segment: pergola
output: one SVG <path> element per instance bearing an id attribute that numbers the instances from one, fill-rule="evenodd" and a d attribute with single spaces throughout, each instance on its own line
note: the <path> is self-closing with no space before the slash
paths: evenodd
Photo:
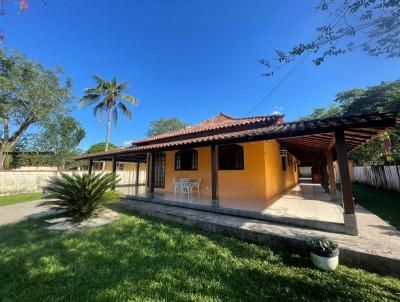
<path id="1" fill-rule="evenodd" d="M 92 170 L 93 160 L 112 161 L 112 170 L 116 173 L 116 162 L 147 162 L 149 175 L 147 187 L 151 197 L 154 193 L 154 161 L 156 152 L 179 149 L 185 147 L 203 147 L 207 146 L 211 148 L 211 168 L 212 196 L 213 204 L 218 205 L 218 191 L 216 146 L 222 144 L 269 140 L 275 139 L 303 164 L 318 165 L 321 173 L 321 184 L 332 197 L 336 199 L 336 188 L 333 161 L 337 160 L 340 178 L 346 233 L 356 235 L 358 233 L 355 215 L 355 211 L 348 165 L 348 153 L 382 133 L 387 129 L 400 123 L 400 117 L 395 113 L 375 113 L 371 114 L 349 116 L 334 118 L 307 120 L 269 125 L 237 127 L 221 130 L 209 130 L 191 135 L 176 136 L 149 142 L 134 142 L 131 147 L 86 155 L 78 157 L 77 160 L 89 160 L 89 174 Z"/>

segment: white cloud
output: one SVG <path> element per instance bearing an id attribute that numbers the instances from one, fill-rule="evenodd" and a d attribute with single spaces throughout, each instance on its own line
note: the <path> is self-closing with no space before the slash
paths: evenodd
<path id="1" fill-rule="evenodd" d="M 274 115 L 281 115 L 283 110 L 284 110 L 284 108 L 280 106 L 275 106 L 274 110 L 275 109 L 272 113 Z"/>
<path id="2" fill-rule="evenodd" d="M 124 147 L 128 147 L 131 146 L 132 142 L 133 141 L 124 141 L 123 144 Z"/>

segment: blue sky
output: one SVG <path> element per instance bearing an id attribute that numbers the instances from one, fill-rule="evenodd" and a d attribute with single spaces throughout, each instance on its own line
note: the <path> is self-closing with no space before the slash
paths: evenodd
<path id="1" fill-rule="evenodd" d="M 139 99 L 139 105 L 133 108 L 134 115 L 132 120 L 120 118 L 117 129 L 112 128 L 111 142 L 120 146 L 126 141 L 144 137 L 151 121 L 160 118 L 177 117 L 186 122 L 194 124 L 222 112 L 237 117 L 246 116 L 280 79 L 284 72 L 272 78 L 262 77 L 263 68 L 257 63 L 258 59 L 272 53 L 273 49 L 286 49 L 299 42 L 305 42 L 315 36 L 314 28 L 331 19 L 315 10 L 317 1 L 286 1 L 236 0 L 202 1 L 186 0 L 130 1 L 48 0 L 48 5 L 42 5 L 40 0 L 30 0 L 29 12 L 18 14 L 15 7 L 8 5 L 6 16 L 1 16 L 0 23 L 6 34 L 5 46 L 19 50 L 48 67 L 62 66 L 66 74 L 74 79 L 75 105 L 85 88 L 93 86 L 92 73 L 110 79 L 115 75 L 119 81 L 126 81 L 131 84 L 128 92 Z M 311 112 L 313 108 L 329 105 L 337 92 L 352 88 L 360 88 L 399 78 L 400 60 L 371 57 L 360 51 L 348 55 L 330 59 L 324 64 L 317 68 L 308 60 L 270 97 L 250 115 L 263 115 L 278 110 L 285 114 L 288 121 Z M 81 148 L 85 149 L 92 144 L 105 140 L 105 127 L 99 128 L 98 120 L 93 116 L 91 109 L 76 110 L 71 114 L 81 122 L 88 135 L 81 143 Z"/>

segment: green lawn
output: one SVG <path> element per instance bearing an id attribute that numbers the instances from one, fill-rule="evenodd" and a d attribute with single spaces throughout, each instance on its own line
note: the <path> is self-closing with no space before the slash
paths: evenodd
<path id="1" fill-rule="evenodd" d="M 353 186 L 353 194 L 356 198 L 356 202 L 363 206 L 383 219 L 400 230 L 400 194 L 395 192 L 390 192 L 382 190 L 378 190 L 374 187 L 363 184 L 355 183 Z"/>
<path id="2" fill-rule="evenodd" d="M 125 215 L 112 224 L 94 229 L 87 229 L 73 235 L 47 231 L 43 227 L 44 222 L 32 220 L 0 227 L 0 301 L 188 301 L 383 301 L 400 300 L 400 280 L 342 266 L 334 273 L 322 272 L 312 268 L 310 262 L 294 255 L 284 254 L 233 239 L 153 219 Z"/>
<path id="3" fill-rule="evenodd" d="M 17 203 L 35 200 L 41 199 L 43 196 L 44 195 L 40 192 L 35 192 L 33 193 L 28 193 L 18 194 L 14 195 L 0 196 L 0 206 L 3 206 Z"/>

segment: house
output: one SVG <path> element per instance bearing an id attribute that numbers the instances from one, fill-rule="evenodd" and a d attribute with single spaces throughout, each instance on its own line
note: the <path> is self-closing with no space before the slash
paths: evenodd
<path id="1" fill-rule="evenodd" d="M 111 161 L 112 171 L 117 171 L 117 163 L 134 162 L 137 170 L 145 162 L 147 169 L 147 183 L 143 194 L 151 201 L 170 200 L 177 201 L 174 190 L 174 181 L 181 178 L 201 180 L 198 202 L 206 206 L 210 210 L 221 207 L 229 201 L 229 205 L 236 203 L 238 209 L 252 211 L 262 202 L 262 206 L 267 207 L 278 197 L 299 182 L 299 166 L 313 166 L 313 178 L 318 180 L 326 191 L 335 199 L 336 191 L 333 161 L 337 161 L 342 189 L 344 225 L 347 233 L 355 235 L 357 231 L 354 202 L 352 196 L 348 163 L 348 153 L 399 122 L 399 116 L 391 113 L 381 113 L 285 123 L 283 115 L 274 115 L 234 118 L 222 113 L 197 125 L 169 133 L 149 137 L 133 142 L 130 147 L 81 156 L 77 160 L 89 160 L 89 173 L 95 161 Z M 144 195 L 137 190 L 128 195 Z M 183 201 L 178 206 L 194 206 Z"/>

